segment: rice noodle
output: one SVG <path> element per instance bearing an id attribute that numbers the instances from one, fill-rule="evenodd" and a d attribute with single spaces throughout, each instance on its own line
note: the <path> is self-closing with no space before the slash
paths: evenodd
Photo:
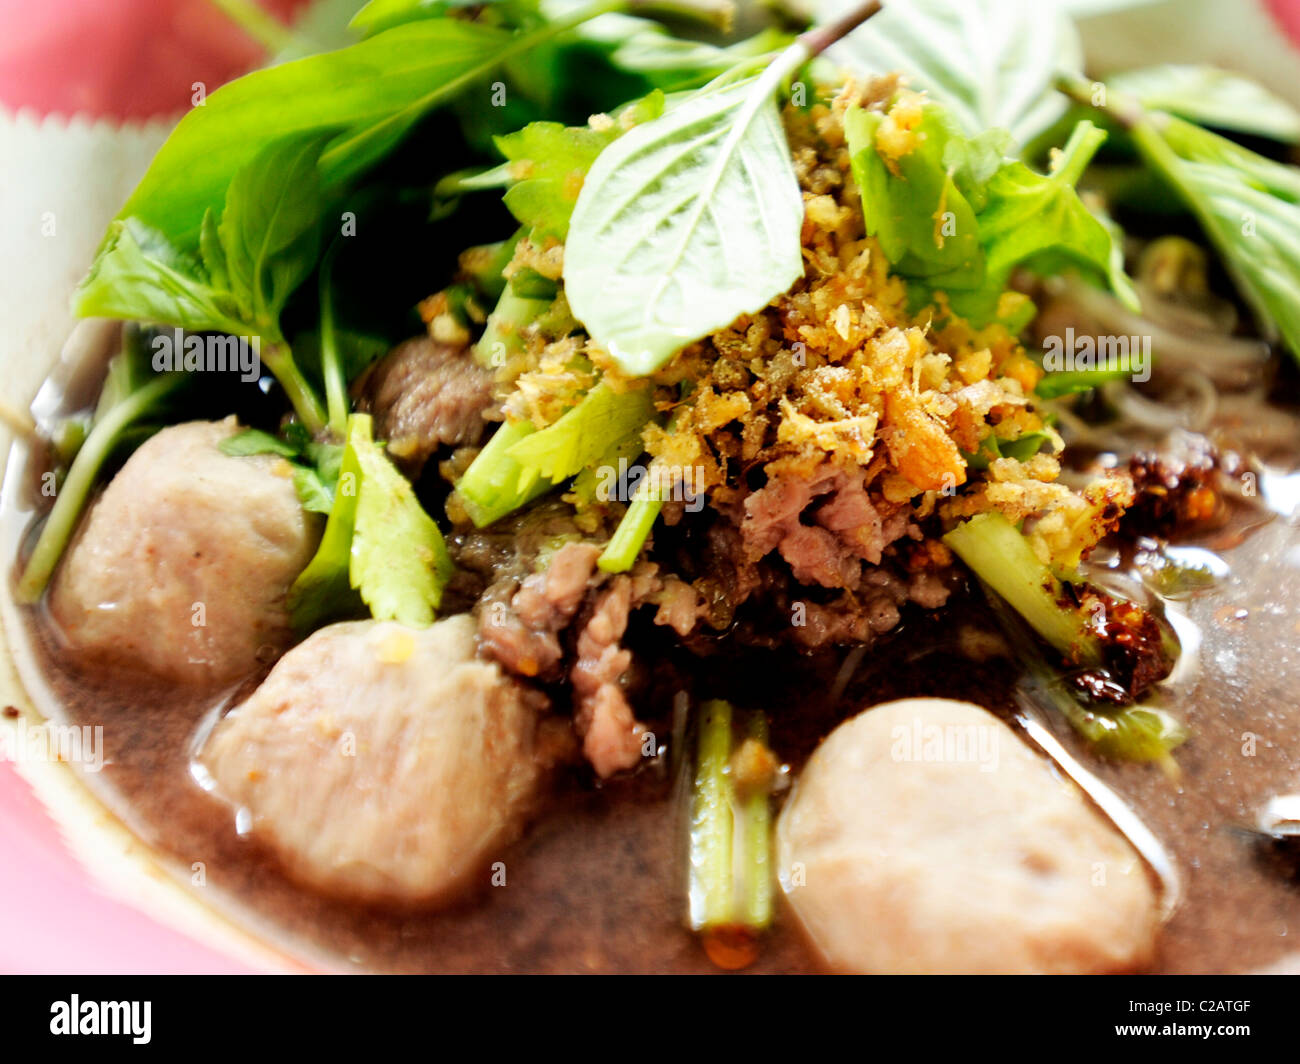
<path id="1" fill-rule="evenodd" d="M 1101 388 L 1103 395 L 1119 414 L 1124 426 L 1162 433 L 1179 428 L 1202 432 L 1210 427 L 1217 407 L 1218 397 L 1214 384 L 1204 373 L 1188 372 L 1179 381 L 1179 391 L 1191 392 L 1190 401 L 1182 403 L 1157 401 L 1147 398 L 1125 381 L 1108 382 Z M 1112 431 L 1121 426 L 1111 425 Z"/>
<path id="2" fill-rule="evenodd" d="M 867 650 L 866 645 L 859 645 L 848 651 L 832 684 L 829 696 L 832 702 L 837 701 L 842 695 L 861 664 Z"/>
<path id="3" fill-rule="evenodd" d="M 1226 335 L 1194 336 L 1129 311 L 1111 295 L 1074 277 L 1060 277 L 1047 283 L 1047 290 L 1056 297 L 1050 316 L 1052 320 L 1069 319 L 1071 306 L 1077 309 L 1075 327 L 1081 333 L 1097 335 L 1150 336 L 1158 372 L 1164 375 L 1196 370 L 1205 374 L 1216 384 L 1223 387 L 1244 387 L 1256 383 L 1271 356 L 1269 345 L 1263 341 Z M 1167 321 L 1174 320 L 1180 309 L 1166 301 L 1161 317 Z M 1187 321 L 1188 329 L 1197 328 L 1199 323 Z"/>

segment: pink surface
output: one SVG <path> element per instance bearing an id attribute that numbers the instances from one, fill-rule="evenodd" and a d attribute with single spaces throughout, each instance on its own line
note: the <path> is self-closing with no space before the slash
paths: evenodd
<path id="1" fill-rule="evenodd" d="M 176 114 L 189 107 L 195 81 L 211 89 L 261 62 L 262 49 L 206 0 L 0 0 L 0 103 L 13 110 L 134 120 Z M 139 910 L 105 895 L 66 847 L 56 827 L 13 766 L 0 761 L 0 973 L 233 973 L 247 968 L 158 923 Z M 264 7 L 282 16 L 301 6 L 302 0 L 262 0 Z"/>
<path id="2" fill-rule="evenodd" d="M 0 762 L 0 838 L 3 842 L 3 858 L 0 867 L 0 971 L 11 974 L 242 973 L 247 968 L 158 923 L 139 910 L 110 898 L 93 886 L 86 870 L 68 851 L 55 824 L 11 764 Z"/>
<path id="3" fill-rule="evenodd" d="M 259 62 L 260 49 L 204 0 L 0 0 L 0 102 L 11 109 L 30 108 L 40 115 L 55 113 L 138 119 L 181 112 L 189 107 L 195 81 L 211 89 Z M 106 897 L 67 849 L 52 821 L 12 765 L 0 763 L 0 971 L 11 973 L 225 973 L 245 971 L 245 967 L 157 923 L 137 909 Z M 1292 41 L 1300 45 L 1300 0 L 1263 0 Z M 263 0 L 264 6 L 282 16 L 298 7 L 301 0 Z"/>
<path id="4" fill-rule="evenodd" d="M 1288 38 L 1300 47 L 1300 0 L 1264 0 L 1265 6 L 1275 21 L 1285 32 Z"/>
<path id="5" fill-rule="evenodd" d="M 214 5 L 207 0 L 0 0 L 0 101 L 12 109 L 29 108 L 42 115 L 52 113 L 139 119 L 178 113 L 190 108 L 195 82 L 202 82 L 209 91 L 261 62 L 262 49 Z M 262 0 L 262 6 L 282 17 L 302 5 L 300 0 Z"/>

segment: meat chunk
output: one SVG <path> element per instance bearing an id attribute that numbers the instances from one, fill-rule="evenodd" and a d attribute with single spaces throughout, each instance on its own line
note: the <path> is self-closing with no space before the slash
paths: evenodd
<path id="1" fill-rule="evenodd" d="M 233 417 L 220 422 L 193 422 L 166 428 L 141 445 L 90 509 L 56 576 L 50 598 L 52 616 L 70 644 L 95 660 L 144 669 L 182 683 L 221 683 L 247 675 L 282 652 L 294 639 L 285 605 L 286 591 L 313 554 L 320 530 L 319 519 L 301 509 L 285 460 L 272 456 L 230 457 L 217 446 L 239 428 Z"/>
<path id="2" fill-rule="evenodd" d="M 252 696 L 220 722 L 202 751 L 202 761 L 224 798 L 248 811 L 252 832 L 273 845 L 291 876 L 308 885 L 344 897 L 415 904 L 442 901 L 467 884 L 499 848 L 518 835 L 534 801 L 540 776 L 536 715 L 518 688 L 494 665 L 475 658 L 475 624 L 469 615 L 458 615 L 419 631 L 391 622 L 348 622 L 325 627 L 287 654 Z"/>
<path id="3" fill-rule="evenodd" d="M 633 579 L 621 574 L 600 592 L 578 637 L 577 658 L 570 674 L 575 700 L 575 728 L 583 740 L 583 752 L 599 776 L 608 777 L 618 771 L 633 768 L 641 761 L 646 729 L 637 722 L 620 684 L 632 661 L 631 653 L 619 645 L 625 632 L 633 599 Z"/>
<path id="4" fill-rule="evenodd" d="M 479 604 L 479 636 L 486 653 L 514 673 L 530 678 L 553 679 L 563 654 L 559 634 L 566 628 L 582 601 L 594 572 L 600 549 L 592 544 L 574 541 L 564 544 L 551 555 L 546 567 L 529 575 L 520 583 L 509 573 L 489 587 Z"/>
<path id="5" fill-rule="evenodd" d="M 874 707 L 838 727 L 813 754 L 777 822 L 778 870 L 794 910 L 828 964 L 836 970 L 864 973 L 1087 973 L 1133 970 L 1150 961 L 1158 923 L 1157 896 L 1139 856 L 1073 785 L 1057 776 L 1048 760 L 1034 753 L 1002 722 L 976 705 L 940 699 L 910 699 Z"/>
<path id="6" fill-rule="evenodd" d="M 847 472 L 827 464 L 812 470 L 775 474 L 763 487 L 745 497 L 741 527 L 747 559 L 753 563 L 776 549 L 789 565 L 798 582 L 832 588 L 856 589 L 862 576 L 864 561 L 874 566 L 881 562 L 885 549 L 908 533 L 909 525 L 906 512 L 896 508 L 882 513 L 883 500 L 869 498 L 863 471 Z"/>
<path id="7" fill-rule="evenodd" d="M 488 425 L 482 416 L 492 403 L 492 375 L 474 362 L 466 349 L 436 342 L 427 336 L 402 342 L 370 370 L 361 381 L 359 407 L 374 414 L 376 435 L 387 442 L 389 452 L 410 470 L 417 471 L 441 445 L 477 445 Z"/>

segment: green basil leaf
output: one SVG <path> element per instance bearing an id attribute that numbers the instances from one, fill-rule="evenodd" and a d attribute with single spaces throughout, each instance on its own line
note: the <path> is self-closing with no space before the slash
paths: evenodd
<path id="1" fill-rule="evenodd" d="M 318 252 L 321 197 L 317 160 L 329 134 L 314 134 L 275 142 L 234 175 L 228 190 L 218 229 L 222 273 L 227 273 L 231 290 L 246 309 L 248 319 L 260 336 L 279 338 L 279 315 L 290 294 L 314 269 Z M 214 263 L 205 262 L 211 274 Z"/>
<path id="2" fill-rule="evenodd" d="M 867 74 L 904 73 L 914 89 L 923 89 L 946 107 L 967 135 L 975 136 L 991 128 L 1005 128 L 1022 145 L 1054 124 L 1067 109 L 1067 101 L 1052 88 L 1057 71 L 1081 71 L 1084 57 L 1076 29 L 1057 3 L 1030 0 L 892 0 L 879 15 L 828 51 L 828 56 L 848 69 Z M 827 23 L 853 6 L 853 0 L 815 0 L 813 8 L 820 22 Z"/>
<path id="3" fill-rule="evenodd" d="M 368 37 L 405 23 L 442 16 L 456 10 L 491 4 L 499 0 L 369 0 L 353 17 L 349 23 L 349 27 Z"/>
<path id="4" fill-rule="evenodd" d="M 698 87 L 734 67 L 738 62 L 778 51 L 792 43 L 793 36 L 771 27 L 727 47 L 674 35 L 662 25 L 649 19 L 624 13 L 612 12 L 601 15 L 582 25 L 576 32 L 576 38 L 589 47 L 601 50 L 614 67 L 642 77 L 656 87 L 666 90 L 680 90 Z M 548 18 L 555 19 L 579 10 L 587 0 L 542 0 L 541 10 Z M 710 13 L 708 4 L 701 4 L 696 14 L 707 19 Z M 682 4 L 676 14 L 691 16 L 691 4 Z"/>
<path id="5" fill-rule="evenodd" d="M 1270 161 L 1223 137 L 1176 118 L 1162 119 L 1139 121 L 1131 132 L 1145 160 L 1170 184 L 1198 220 L 1223 259 L 1227 269 L 1268 335 L 1281 338 L 1293 355 L 1300 359 L 1300 170 Z"/>
<path id="6" fill-rule="evenodd" d="M 73 295 L 73 310 L 78 317 L 103 317 L 168 324 L 192 331 L 219 331 L 236 334 L 244 333 L 242 309 L 227 290 L 212 286 L 200 261 L 177 250 L 166 238 L 135 217 L 113 222 L 92 268 Z"/>
<path id="7" fill-rule="evenodd" d="M 224 454 L 237 457 L 272 454 L 290 458 L 298 458 L 301 453 L 300 447 L 261 430 L 253 429 L 246 429 L 219 441 L 218 448 Z"/>
<path id="8" fill-rule="evenodd" d="M 220 290 L 229 290 L 230 281 L 225 254 L 220 238 L 217 215 L 210 207 L 204 214 L 201 225 L 199 244 L 200 257 L 213 287 Z"/>
<path id="9" fill-rule="evenodd" d="M 1135 96 L 1147 109 L 1166 111 L 1198 124 L 1272 139 L 1287 143 L 1300 143 L 1300 111 L 1256 82 L 1239 74 L 1204 65 L 1176 65 L 1170 64 L 1128 71 L 1106 78 L 1107 87 Z"/>
<path id="10" fill-rule="evenodd" d="M 342 129 L 320 161 L 327 186 L 351 176 L 397 142 L 417 119 L 493 68 L 501 52 L 513 39 L 504 31 L 460 20 L 434 19 L 402 25 L 356 45 L 250 73 L 218 89 L 182 119 L 119 214 L 119 220 L 133 216 L 165 234 L 180 248 L 196 244 L 205 210 L 221 208 L 233 176 L 272 142 L 291 136 Z"/>
<path id="11" fill-rule="evenodd" d="M 757 311 L 803 274 L 800 234 L 804 207 L 774 97 L 774 77 L 784 74 L 777 63 L 759 78 L 705 89 L 683 100 L 660 118 L 634 128 L 601 152 L 588 174 L 572 217 L 563 270 L 567 296 L 574 315 L 628 374 L 653 373 L 684 346 L 733 321 L 739 314 Z"/>
<path id="12" fill-rule="evenodd" d="M 770 27 L 748 38 L 724 47 L 674 36 L 663 27 L 648 20 L 622 15 L 606 15 L 588 24 L 580 33 L 585 39 L 596 40 L 598 34 L 607 34 L 604 42 L 613 46 L 609 54 L 609 61 L 620 69 L 641 75 L 661 89 L 672 91 L 698 87 L 743 61 L 780 51 L 793 40 L 792 35 Z M 615 19 L 619 24 L 616 35 L 608 31 Z"/>

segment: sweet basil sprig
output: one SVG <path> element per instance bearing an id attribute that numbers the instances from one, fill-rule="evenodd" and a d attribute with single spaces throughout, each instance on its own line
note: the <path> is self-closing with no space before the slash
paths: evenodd
<path id="1" fill-rule="evenodd" d="M 574 314 L 627 375 L 640 376 L 654 372 L 686 345 L 763 306 L 786 289 L 802 274 L 801 232 L 803 204 L 775 98 L 786 78 L 881 9 L 877 1 L 857 6 L 836 23 L 807 32 L 755 77 L 738 81 L 732 73 L 672 105 L 662 117 L 636 127 L 601 152 L 586 177 L 571 220 L 564 265 L 565 292 Z"/>
<path id="2" fill-rule="evenodd" d="M 323 197 L 316 163 L 329 135 L 314 133 L 273 142 L 232 177 L 219 215 L 208 207 L 201 220 L 197 254 L 185 254 L 165 235 L 134 215 L 113 223 L 101 252 L 74 296 L 74 311 L 81 316 L 98 316 L 151 322 L 196 331 L 216 331 L 259 339 L 261 360 L 280 382 L 303 424 L 314 433 L 324 426 L 324 411 L 293 357 L 281 328 L 280 315 L 296 287 L 316 268 Z"/>
<path id="3" fill-rule="evenodd" d="M 1111 88 L 1099 92 L 1093 83 L 1066 77 L 1060 86 L 1079 102 L 1098 109 L 1127 132 L 1146 166 L 1168 187 L 1199 222 L 1267 336 L 1279 339 L 1295 357 L 1300 358 L 1300 169 L 1273 161 L 1216 133 L 1171 115 L 1146 110 L 1133 98 Z"/>

